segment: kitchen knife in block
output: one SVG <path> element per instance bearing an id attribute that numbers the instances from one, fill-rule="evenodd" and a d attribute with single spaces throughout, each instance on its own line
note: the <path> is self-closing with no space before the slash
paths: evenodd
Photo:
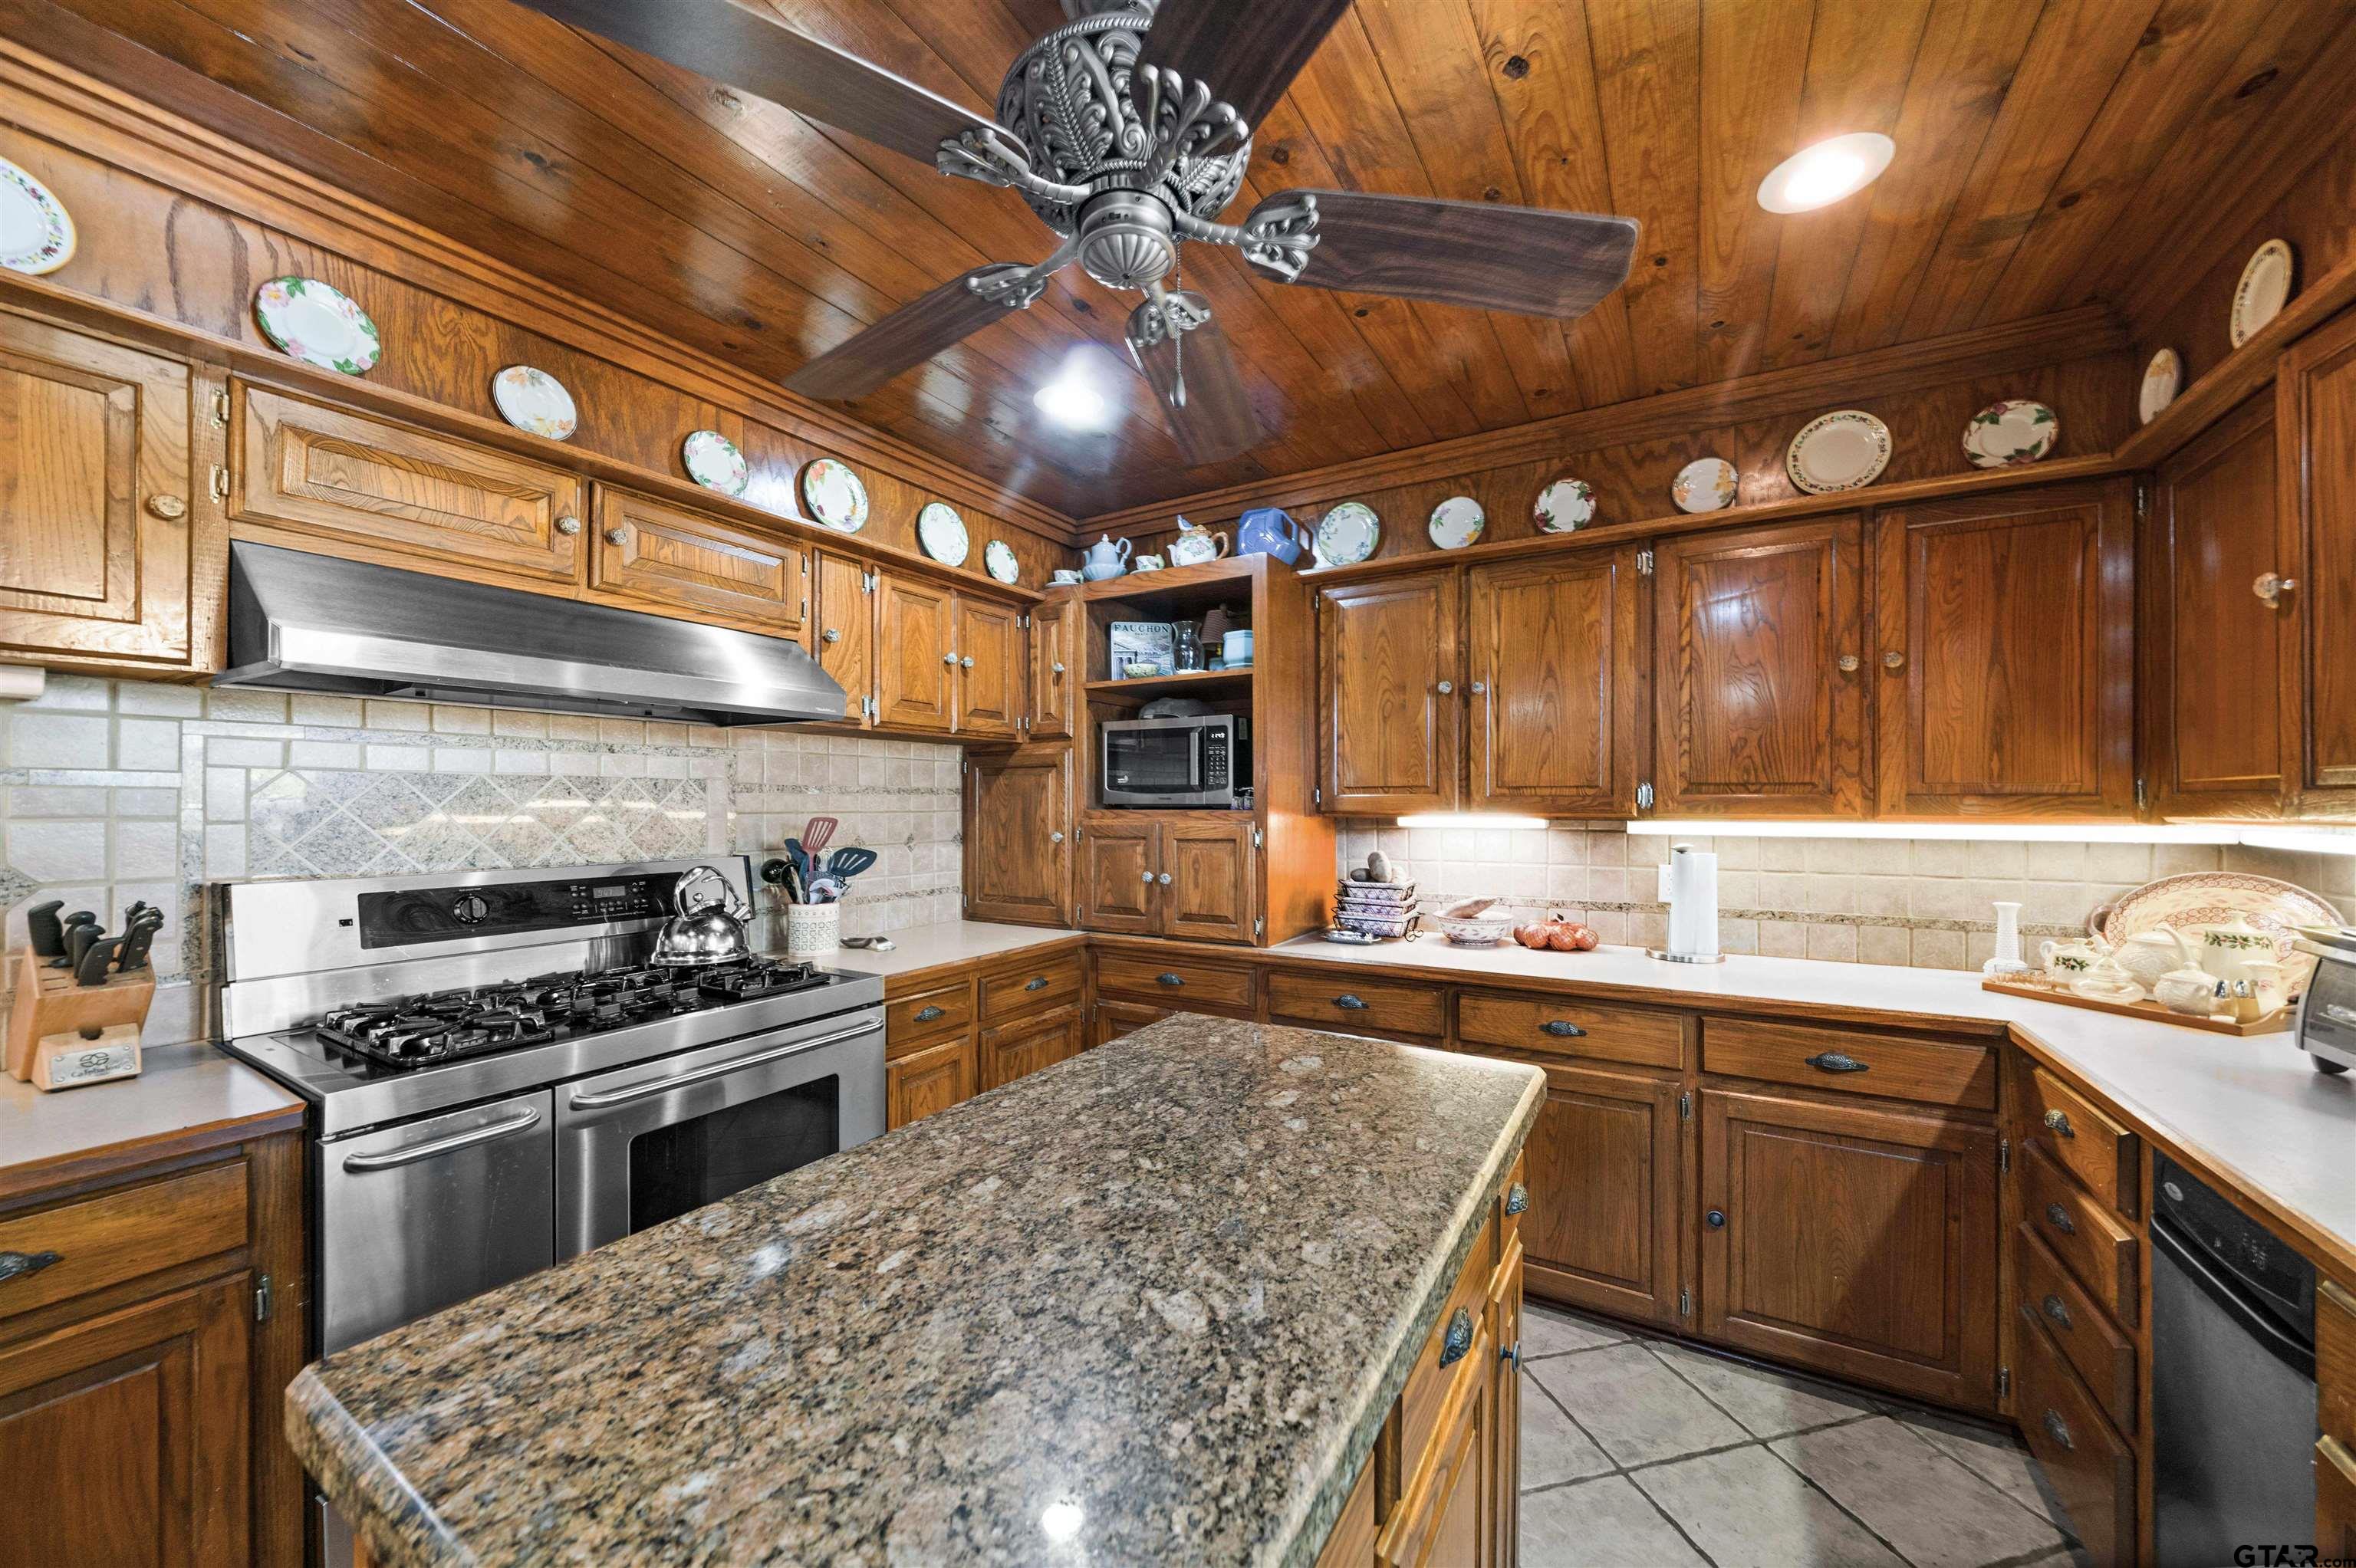
<path id="1" fill-rule="evenodd" d="M 73 932 L 83 925 L 96 926 L 97 917 L 91 911 L 74 911 L 61 919 L 59 952 L 48 959 L 48 967 L 70 971 L 72 963 L 71 947 Z"/>
<path id="2" fill-rule="evenodd" d="M 62 925 L 59 913 L 63 901 L 52 900 L 30 907 L 26 911 L 29 937 L 34 954 L 43 958 L 61 958 L 65 953 Z"/>
<path id="3" fill-rule="evenodd" d="M 75 968 L 75 976 L 79 985 L 84 987 L 103 986 L 107 982 L 112 965 L 122 950 L 125 938 L 116 936 L 102 938 L 90 944 Z"/>
<path id="4" fill-rule="evenodd" d="M 149 951 L 155 937 L 165 923 L 161 911 L 152 910 L 129 925 L 123 937 L 118 967 L 123 972 L 127 973 L 145 968 Z"/>

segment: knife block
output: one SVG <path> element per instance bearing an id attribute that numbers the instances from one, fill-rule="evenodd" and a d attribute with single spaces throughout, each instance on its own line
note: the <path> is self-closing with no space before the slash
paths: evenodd
<path id="1" fill-rule="evenodd" d="M 88 1038 L 119 1025 L 143 1026 L 155 990 L 153 969 L 144 968 L 127 976 L 115 974 L 101 986 L 80 987 L 67 971 L 50 969 L 27 944 L 14 957 L 15 988 L 6 1037 L 5 1066 L 11 1077 L 30 1081 L 37 1045 L 48 1037 L 64 1034 Z"/>

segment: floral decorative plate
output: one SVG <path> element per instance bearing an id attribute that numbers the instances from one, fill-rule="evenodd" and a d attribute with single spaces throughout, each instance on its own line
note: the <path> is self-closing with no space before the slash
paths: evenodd
<path id="1" fill-rule="evenodd" d="M 2008 400 L 1990 405 L 1973 416 L 1963 435 L 1963 449 L 1973 464 L 1983 469 L 2021 464 L 2041 460 L 2053 451 L 2061 432 L 2057 414 L 2045 404 L 2030 400 Z"/>
<path id="2" fill-rule="evenodd" d="M 379 329 L 356 303 L 339 290 L 316 280 L 290 276 L 269 280 L 256 293 L 256 319 L 273 346 L 302 362 L 351 375 L 364 374 L 380 361 L 381 347 Z"/>
<path id="3" fill-rule="evenodd" d="M 1534 517 L 1540 531 L 1550 533 L 1573 532 L 1593 521 L 1597 513 L 1594 487 L 1587 482 L 1577 478 L 1562 478 L 1548 485 L 1539 493 L 1534 507 Z"/>
<path id="4" fill-rule="evenodd" d="M 1738 474 L 1733 465 L 1721 458 L 1707 457 L 1689 463 L 1676 475 L 1671 487 L 1672 499 L 1682 512 L 1698 513 L 1719 510 L 1731 505 L 1737 496 Z"/>
<path id="5" fill-rule="evenodd" d="M 2143 374 L 2138 399 L 2138 414 L 2142 423 L 2148 424 L 2175 400 L 2181 384 L 2182 365 L 2173 347 L 2162 347 L 2155 353 Z"/>
<path id="6" fill-rule="evenodd" d="M 2228 322 L 2232 345 L 2237 348 L 2276 316 L 2292 295 L 2295 269 L 2294 253 L 2286 241 L 2276 238 L 2265 242 L 2250 257 L 2237 284 Z"/>
<path id="7" fill-rule="evenodd" d="M 1810 494 L 1824 494 L 1855 489 L 1869 484 L 1882 473 L 1891 456 L 1892 438 L 1885 423 L 1863 411 L 1843 410 L 1819 416 L 1802 428 L 1787 449 L 1786 471 L 1795 486 Z"/>
<path id="8" fill-rule="evenodd" d="M 1348 500 L 1328 510 L 1317 523 L 1312 539 L 1317 560 L 1327 566 L 1355 565 L 1371 558 L 1380 540 L 1380 525 L 1377 514 L 1364 503 Z"/>
<path id="9" fill-rule="evenodd" d="M 969 538 L 960 515 L 947 504 L 936 501 L 926 505 L 918 513 L 916 527 L 918 541 L 926 555 L 952 566 L 962 565 L 969 554 Z"/>
<path id="10" fill-rule="evenodd" d="M 58 270 L 70 261 L 77 245 L 77 232 L 70 213 L 50 190 L 29 172 L 4 158 L 0 158 L 0 267 L 35 276 Z"/>
<path id="11" fill-rule="evenodd" d="M 567 440 L 577 428 L 577 410 L 570 392 L 553 376 L 534 367 L 517 365 L 503 368 L 493 379 L 493 397 L 499 412 L 512 426 L 553 440 Z"/>
<path id="12" fill-rule="evenodd" d="M 819 458 L 802 469 L 800 485 L 803 500 L 819 522 L 843 532 L 857 532 L 862 528 L 870 511 L 868 496 L 862 482 L 846 464 L 830 458 Z"/>
<path id="13" fill-rule="evenodd" d="M 2215 872 L 2168 876 L 2142 885 L 2112 905 L 2103 924 L 2102 936 L 2114 945 L 2165 923 L 2192 938 L 2198 927 L 2230 923 L 2239 914 L 2274 938 L 2277 959 L 2301 982 L 2311 966 L 2312 957 L 2296 953 L 2293 946 L 2298 925 L 2341 925 L 2342 918 L 2326 900 L 2304 888 L 2280 880 L 2248 873 Z"/>
<path id="14" fill-rule="evenodd" d="M 999 582 L 1012 584 L 1018 581 L 1020 575 L 1020 564 L 1011 547 L 1002 540 L 991 539 L 985 545 L 984 559 L 985 570 L 990 577 Z"/>
<path id="15" fill-rule="evenodd" d="M 1428 533 L 1439 549 L 1449 549 L 1466 548 L 1479 539 L 1485 526 L 1485 513 L 1478 502 L 1469 496 L 1456 496 L 1445 499 L 1431 512 L 1428 524 Z"/>
<path id="16" fill-rule="evenodd" d="M 741 451 L 726 438 L 715 431 L 700 430 L 691 433 L 683 443 L 683 462 L 689 475 L 696 483 L 732 496 L 742 496 L 749 482 L 749 466 Z"/>

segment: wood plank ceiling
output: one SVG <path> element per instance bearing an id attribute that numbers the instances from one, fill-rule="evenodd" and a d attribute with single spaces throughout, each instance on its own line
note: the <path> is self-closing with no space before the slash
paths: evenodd
<path id="1" fill-rule="evenodd" d="M 851 407 L 857 416 L 1077 517 L 1667 390 L 2103 301 L 2117 302 L 2234 172 L 2240 131 L 2283 100 L 2351 20 L 2341 0 L 1357 0 L 1259 132 L 1239 211 L 1277 188 L 1327 186 L 1622 213 L 1643 223 L 1636 270 L 1623 291 L 1571 325 L 1275 285 L 1221 247 L 1189 246 L 1183 262 L 1235 339 L 1272 440 L 1239 460 L 1187 467 L 1120 355 L 1119 324 L 1132 302 L 1066 270 L 1040 303 Z M 950 275 L 984 261 L 1035 260 L 1051 240 L 1014 195 L 961 181 L 498 0 L 0 0 L 10 35 L 690 343 L 778 377 Z M 768 0 L 786 20 L 988 115 L 1008 61 L 1063 17 L 1056 0 Z M 1772 217 L 1752 199 L 1764 171 L 1800 145 L 1856 129 L 1893 135 L 1898 158 L 1867 195 L 1811 215 Z M 1046 425 L 1029 394 L 1085 347 L 1101 353 L 1121 418 L 1109 434 L 1080 437 Z"/>

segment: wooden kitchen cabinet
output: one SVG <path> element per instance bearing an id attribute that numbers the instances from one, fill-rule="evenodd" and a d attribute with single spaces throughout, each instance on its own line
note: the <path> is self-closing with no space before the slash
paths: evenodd
<path id="1" fill-rule="evenodd" d="M 2132 504 L 2125 483 L 2106 482 L 1888 509 L 1877 517 L 1875 649 L 1878 812 L 1883 817 L 2130 816 L 2134 812 Z"/>
<path id="2" fill-rule="evenodd" d="M 960 734 L 1012 738 L 1018 733 L 1018 721 L 1027 711 L 1026 670 L 1017 610 L 1007 603 L 956 594 L 953 648 L 958 656 L 956 728 Z"/>
<path id="3" fill-rule="evenodd" d="M 128 673 L 218 669 L 215 626 L 224 537 L 221 509 L 209 485 L 219 440 L 197 407 L 200 378 L 188 365 L 15 313 L 0 311 L 0 656 L 70 667 L 91 663 L 129 665 Z"/>
<path id="4" fill-rule="evenodd" d="M 965 795 L 966 917 L 973 920 L 1066 926 L 1072 923 L 1069 888 L 1072 747 L 1027 746 L 997 755 L 976 753 L 969 758 L 969 785 Z"/>
<path id="5" fill-rule="evenodd" d="M 1174 1015 L 1173 1010 L 1146 1005 L 1099 998 L 1093 1003 L 1093 1019 L 1087 1043 L 1091 1050 Z"/>
<path id="6" fill-rule="evenodd" d="M 822 669 L 843 688 L 845 694 L 844 718 L 867 725 L 875 723 L 875 664 L 876 577 L 862 560 L 821 549 L 817 555 L 814 570 L 813 650 Z"/>
<path id="7" fill-rule="evenodd" d="M 878 585 L 877 685 L 878 723 L 896 728 L 951 732 L 956 723 L 957 663 L 954 592 L 929 582 L 884 575 Z"/>
<path id="8" fill-rule="evenodd" d="M 1365 815 L 1454 810 L 1460 805 L 1461 722 L 1459 621 L 1460 576 L 1452 571 L 1439 571 L 1325 590 L 1320 595 L 1319 776 L 1326 812 Z"/>
<path id="9" fill-rule="evenodd" d="M 596 539 L 591 551 L 589 587 L 592 598 L 659 614 L 677 615 L 684 609 L 700 620 L 780 637 L 799 637 L 810 610 L 808 554 L 796 546 L 770 540 L 699 513 L 602 484 L 594 488 L 594 515 Z"/>
<path id="10" fill-rule="evenodd" d="M 956 1034 L 931 1044 L 921 1046 L 886 1063 L 887 1130 L 895 1129 L 960 1103 L 977 1093 L 977 1043 L 971 1034 Z"/>
<path id="11" fill-rule="evenodd" d="M 1868 708 L 1872 681 L 1865 671 L 1860 519 L 1852 515 L 1773 528 L 1684 536 L 1659 544 L 1654 582 L 1654 809 L 1665 816 L 1861 817 L 1866 814 Z"/>
<path id="12" fill-rule="evenodd" d="M 2268 569 L 2297 583 L 2277 592 L 2287 626 L 2284 656 L 2290 663 L 2279 706 L 2292 806 L 2298 815 L 2345 816 L 2356 813 L 2356 668 L 2345 653 L 2346 628 L 2356 622 L 2356 313 L 2345 313 L 2283 354 L 2276 375 L 2280 507 L 2276 560 Z"/>
<path id="13" fill-rule="evenodd" d="M 984 1030 L 980 1037 L 980 1088 L 994 1089 L 1028 1074 L 1074 1058 L 1085 1048 L 1079 1006 L 1066 1005 L 1035 1017 L 1023 1019 Z"/>
<path id="14" fill-rule="evenodd" d="M 1081 826 L 1081 925 L 1091 930 L 1251 944 L 1259 933 L 1257 906 L 1260 869 L 1255 822 L 1248 814 L 1176 813 L 1150 816 L 1141 813 L 1109 811 L 1087 814 Z"/>
<path id="15" fill-rule="evenodd" d="M 1160 825 L 1151 819 L 1127 815 L 1090 814 L 1082 825 L 1080 864 L 1080 923 L 1090 931 L 1155 934 L 1159 904 L 1154 892 L 1160 842 Z"/>
<path id="16" fill-rule="evenodd" d="M 1082 660 L 1078 652 L 1084 616 L 1079 600 L 1070 598 L 1041 603 L 1030 613 L 1030 652 L 1031 670 L 1028 739 L 1036 740 L 1074 737 L 1082 708 Z"/>
<path id="17" fill-rule="evenodd" d="M 1520 1221 L 1529 1275 L 1545 1296 L 1628 1317 L 1676 1325 L 1679 1316 L 1679 1232 L 1681 1156 L 1678 1080 L 1640 1077 L 1548 1063 L 1546 1102 L 1524 1148 L 1529 1206 Z"/>
<path id="18" fill-rule="evenodd" d="M 1461 690 L 1465 706 L 1468 807 L 1561 816 L 1628 816 L 1633 812 L 1641 763 L 1643 659 L 1638 550 L 1630 548 L 1478 568 L 1466 573 L 1465 665 Z"/>

